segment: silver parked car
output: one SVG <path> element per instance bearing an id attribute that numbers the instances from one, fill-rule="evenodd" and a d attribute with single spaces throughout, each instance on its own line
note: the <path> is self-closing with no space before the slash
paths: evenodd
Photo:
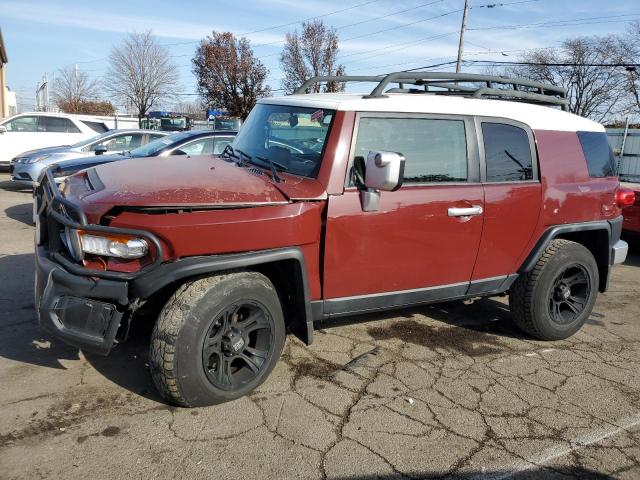
<path id="1" fill-rule="evenodd" d="M 38 149 L 25 152 L 11 160 L 10 166 L 11 180 L 17 184 L 25 186 L 32 186 L 37 185 L 38 180 L 45 168 L 53 164 L 68 160 L 84 157 L 91 154 L 100 155 L 107 153 L 113 154 L 127 152 L 169 134 L 170 132 L 142 130 L 134 129 L 128 130 L 111 130 L 69 146 L 61 146 Z"/>

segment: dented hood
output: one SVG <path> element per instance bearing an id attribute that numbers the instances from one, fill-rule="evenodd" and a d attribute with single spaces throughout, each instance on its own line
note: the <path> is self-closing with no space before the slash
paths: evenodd
<path id="1" fill-rule="evenodd" d="M 290 175 L 281 175 L 283 182 L 274 183 L 269 174 L 260 169 L 243 167 L 216 157 L 206 155 L 189 157 L 183 156 L 155 157 L 132 159 L 96 166 L 87 183 L 82 175 L 71 176 L 65 190 L 65 194 L 75 196 L 86 206 L 88 214 L 100 215 L 114 207 L 153 208 L 227 208 L 279 204 L 297 200 L 320 200 L 326 198 L 325 190 L 317 180 L 297 177 Z"/>

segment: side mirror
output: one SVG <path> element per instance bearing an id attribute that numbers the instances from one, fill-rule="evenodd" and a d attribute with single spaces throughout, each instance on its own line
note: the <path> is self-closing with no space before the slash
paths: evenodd
<path id="1" fill-rule="evenodd" d="M 7 132 L 7 130 L 5 126 L 4 125 L 0 125 L 0 134 L 2 134 L 6 132 Z"/>
<path id="2" fill-rule="evenodd" d="M 101 155 L 105 154 L 108 150 L 107 146 L 103 144 L 99 144 L 94 147 L 94 151 L 95 155 Z"/>
<path id="3" fill-rule="evenodd" d="M 365 163 L 364 182 L 365 189 L 361 190 L 360 194 L 362 207 L 364 211 L 377 211 L 379 208 L 380 191 L 397 191 L 402 185 L 404 176 L 405 158 L 401 153 L 378 151 L 370 151 L 367 156 Z"/>

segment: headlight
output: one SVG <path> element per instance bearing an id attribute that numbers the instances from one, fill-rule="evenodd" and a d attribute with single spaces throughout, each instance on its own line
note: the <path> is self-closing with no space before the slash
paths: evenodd
<path id="1" fill-rule="evenodd" d="M 23 159 L 23 163 L 30 164 L 32 164 L 43 160 L 49 157 L 51 155 L 39 155 L 41 156 L 31 157 L 26 157 Z"/>
<path id="2" fill-rule="evenodd" d="M 80 241 L 82 250 L 84 253 L 128 259 L 135 259 L 143 257 L 148 253 L 148 244 L 144 239 L 138 238 L 133 238 L 129 239 L 124 237 L 105 235 L 105 236 L 89 234 L 84 232 L 80 232 Z"/>

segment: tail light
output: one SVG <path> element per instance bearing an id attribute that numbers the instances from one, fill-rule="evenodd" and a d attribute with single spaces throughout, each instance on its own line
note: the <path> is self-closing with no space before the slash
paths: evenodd
<path id="1" fill-rule="evenodd" d="M 634 190 L 627 188 L 619 187 L 616 192 L 615 197 L 617 205 L 621 208 L 628 207 L 634 205 L 636 198 Z"/>

